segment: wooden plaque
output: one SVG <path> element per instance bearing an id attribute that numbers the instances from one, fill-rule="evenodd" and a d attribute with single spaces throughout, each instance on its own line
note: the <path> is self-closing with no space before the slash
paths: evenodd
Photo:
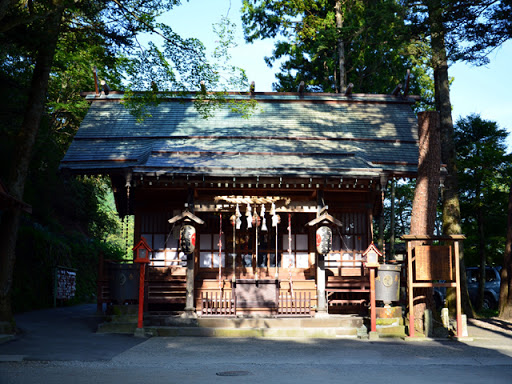
<path id="1" fill-rule="evenodd" d="M 453 280 L 453 266 L 451 254 L 451 246 L 436 246 L 424 245 L 415 247 L 415 264 L 416 280 L 430 281 L 437 280 L 445 280 L 449 281 Z"/>
<path id="2" fill-rule="evenodd" d="M 241 308 L 277 308 L 277 285 L 275 280 L 241 280 L 236 280 L 236 294 L 237 306 Z"/>

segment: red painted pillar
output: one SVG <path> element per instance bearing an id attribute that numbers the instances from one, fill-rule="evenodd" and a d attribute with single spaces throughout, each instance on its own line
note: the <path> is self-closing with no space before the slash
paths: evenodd
<path id="1" fill-rule="evenodd" d="M 140 273 L 139 288 L 139 298 L 138 319 L 138 323 L 137 328 L 143 328 L 143 322 L 144 300 L 144 287 L 145 273 L 145 269 L 146 263 L 140 263 L 140 267 L 139 271 Z"/>
<path id="2" fill-rule="evenodd" d="M 373 268 L 369 268 L 370 270 L 370 299 L 371 313 L 370 311 L 371 319 L 371 332 L 376 332 L 376 306 L 375 285 L 375 268 L 371 267 Z"/>

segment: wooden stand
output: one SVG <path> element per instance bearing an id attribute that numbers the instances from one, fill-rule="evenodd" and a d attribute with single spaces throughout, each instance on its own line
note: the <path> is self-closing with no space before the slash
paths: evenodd
<path id="1" fill-rule="evenodd" d="M 409 337 L 415 337 L 414 314 L 414 288 L 452 287 L 456 288 L 456 311 L 457 333 L 458 338 L 462 337 L 462 324 L 461 301 L 459 261 L 459 242 L 465 239 L 464 235 L 433 236 L 425 235 L 405 235 L 400 238 L 407 242 L 407 261 L 408 293 L 409 315 Z M 425 246 L 420 244 L 426 242 L 431 243 L 434 241 L 441 241 L 447 245 L 431 245 Z M 444 283 L 436 282 L 438 280 L 447 280 Z M 414 248 L 413 242 L 419 244 Z"/>

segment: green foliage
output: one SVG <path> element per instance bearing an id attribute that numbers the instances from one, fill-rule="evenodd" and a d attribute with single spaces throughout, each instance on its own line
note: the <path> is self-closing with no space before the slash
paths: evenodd
<path id="1" fill-rule="evenodd" d="M 203 118 L 212 117 L 216 110 L 223 105 L 228 105 L 232 112 L 239 114 L 243 117 L 248 117 L 256 109 L 256 102 L 252 100 L 238 100 L 229 96 L 228 91 L 240 92 L 249 90 L 248 80 L 244 70 L 230 64 L 230 50 L 236 46 L 234 37 L 235 24 L 224 16 L 220 22 L 214 25 L 214 33 L 218 36 L 217 44 L 209 61 L 206 53 L 206 49 L 200 41 L 194 38 L 183 39 L 178 35 L 167 25 L 156 23 L 151 30 L 163 39 L 162 48 L 150 40 L 146 49 L 142 45 L 140 50 L 125 60 L 123 68 L 130 85 L 126 87 L 124 98 L 124 104 L 139 121 L 151 117 L 150 107 L 157 105 L 166 98 L 179 98 L 190 97 L 190 92 L 195 91 L 194 105 Z"/>
<path id="2" fill-rule="evenodd" d="M 276 91 L 295 91 L 301 81 L 305 81 L 307 91 L 319 92 L 339 92 L 338 58 L 337 43 L 342 40 L 344 47 L 346 83 L 354 83 L 354 92 L 373 93 L 390 93 L 403 79 L 407 69 L 413 70 L 409 93 L 421 94 L 423 89 L 432 89 L 430 80 L 427 75 L 428 70 L 424 60 L 426 45 L 419 39 L 414 39 L 409 36 L 408 26 L 404 22 L 405 11 L 397 1 L 387 0 L 372 2 L 353 0 L 340 2 L 342 9 L 342 27 L 337 27 L 335 12 L 336 0 L 310 1 L 301 2 L 293 1 L 262 1 L 244 1 L 243 18 L 246 40 L 250 42 L 254 40 L 281 36 L 286 39 L 277 42 L 272 57 L 265 58 L 269 67 L 278 59 L 286 59 L 280 68 L 281 72 L 276 75 L 279 81 L 273 85 Z"/>
<path id="3" fill-rule="evenodd" d="M 105 258 L 116 260 L 121 258 L 121 252 L 107 243 L 97 240 L 93 240 L 80 233 L 74 232 L 65 233 L 61 231 L 55 232 L 46 227 L 34 222 L 27 222 L 20 228 L 17 251 L 18 258 L 15 270 L 12 298 L 14 311 L 18 312 L 47 307 L 53 305 L 53 296 L 55 267 L 60 266 L 77 269 L 76 290 L 75 298 L 70 303 L 91 301 L 96 295 L 96 285 L 99 255 L 103 254 Z"/>
<path id="4" fill-rule="evenodd" d="M 502 265 L 505 247 L 508 194 L 512 179 L 512 154 L 507 154 L 506 141 L 508 133 L 494 122 L 481 119 L 479 115 L 471 115 L 457 121 L 455 128 L 455 140 L 457 148 L 457 161 L 463 232 L 468 236 L 465 245 L 465 255 L 468 265 L 476 265 L 480 263 L 481 252 L 484 252 L 487 264 L 495 263 Z M 483 234 L 479 229 L 479 220 L 483 220 Z M 480 249 L 482 243 L 485 249 Z"/>

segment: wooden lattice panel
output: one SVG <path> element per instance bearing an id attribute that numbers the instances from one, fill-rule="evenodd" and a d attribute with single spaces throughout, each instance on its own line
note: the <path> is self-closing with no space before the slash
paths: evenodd
<path id="1" fill-rule="evenodd" d="M 450 281 L 453 280 L 453 264 L 451 254 L 451 246 L 438 246 L 424 245 L 415 247 L 415 267 L 416 279 L 425 281 L 440 280 L 446 280 Z"/>

